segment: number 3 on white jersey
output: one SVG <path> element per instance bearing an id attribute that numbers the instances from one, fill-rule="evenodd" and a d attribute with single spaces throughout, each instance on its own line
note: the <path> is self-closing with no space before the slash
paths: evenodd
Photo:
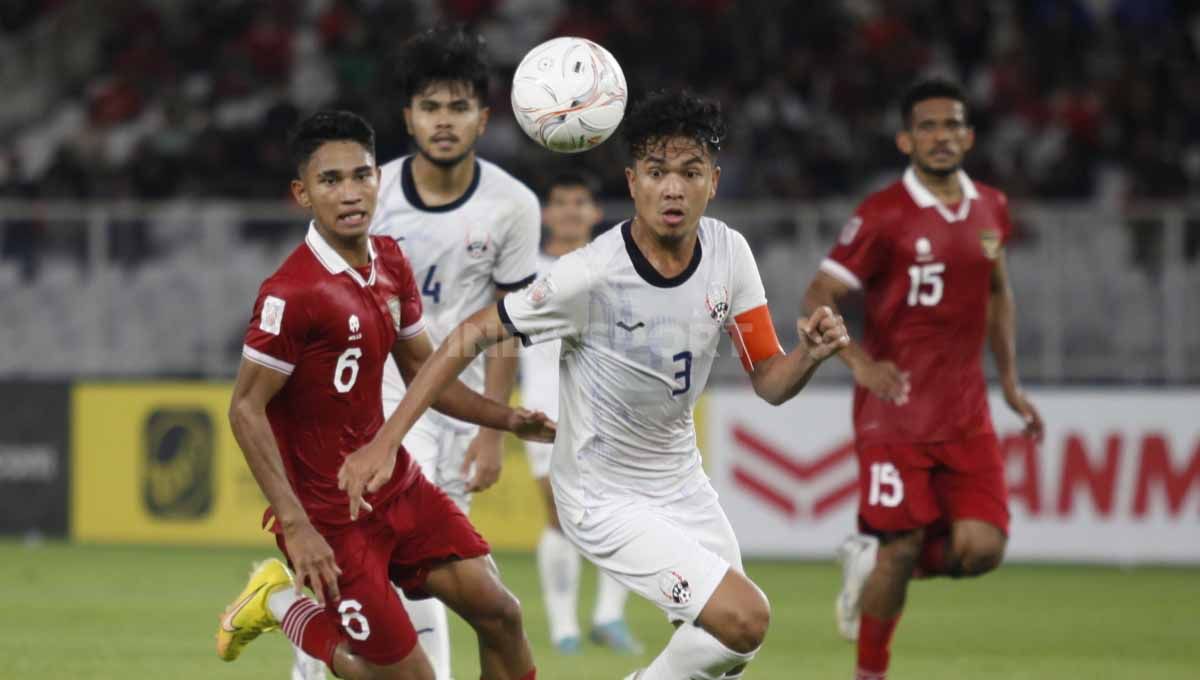
<path id="1" fill-rule="evenodd" d="M 923 306 L 936 306 L 942 298 L 944 290 L 942 275 L 945 269 L 945 263 L 933 263 L 921 266 L 915 265 L 911 266 L 908 271 L 911 280 L 911 284 L 907 300 L 909 306 L 915 306 L 919 304 Z M 929 286 L 929 290 L 922 290 L 924 286 Z"/>
<path id="2" fill-rule="evenodd" d="M 870 483 L 868 504 L 873 506 L 878 505 L 891 508 L 899 506 L 903 500 L 904 494 L 904 487 L 903 482 L 896 467 L 890 463 L 873 463 L 870 468 L 871 479 Z"/>
<path id="3" fill-rule="evenodd" d="M 350 347 L 343 352 L 336 363 L 333 384 L 339 393 L 347 393 L 352 389 L 356 381 L 359 370 L 358 360 L 363 355 L 360 347 Z M 345 375 L 348 370 L 349 374 Z"/>

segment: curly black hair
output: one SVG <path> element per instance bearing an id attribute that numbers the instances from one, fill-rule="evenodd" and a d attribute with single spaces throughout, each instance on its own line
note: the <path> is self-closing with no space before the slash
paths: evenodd
<path id="1" fill-rule="evenodd" d="M 958 83 L 944 78 L 932 78 L 915 82 L 905 93 L 900 103 L 902 117 L 905 128 L 911 127 L 913 108 L 919 103 L 929 99 L 942 98 L 954 100 L 962 103 L 967 120 L 969 121 L 969 105 L 965 91 Z"/>
<path id="2" fill-rule="evenodd" d="M 714 156 L 719 151 L 727 133 L 727 127 L 718 101 L 700 98 L 688 91 L 659 90 L 649 93 L 626 113 L 622 126 L 629 156 L 634 160 L 644 158 L 649 151 L 672 137 L 684 137 L 695 141 Z"/>
<path id="3" fill-rule="evenodd" d="M 314 152 L 323 144 L 333 141 L 352 141 L 358 143 L 374 156 L 375 152 L 375 132 L 369 122 L 359 115 L 349 111 L 341 110 L 332 111 L 328 110 L 317 112 L 302 120 L 291 132 L 288 142 L 288 152 L 293 165 L 299 174 Z"/>
<path id="4" fill-rule="evenodd" d="M 424 92 L 432 83 L 445 82 L 468 84 L 480 103 L 485 105 L 488 100 L 489 72 L 490 67 L 483 38 L 467 31 L 464 27 L 456 25 L 435 27 L 417 34 L 407 40 L 401 47 L 395 61 L 396 69 L 394 76 L 396 90 L 407 107 L 414 96 Z"/>

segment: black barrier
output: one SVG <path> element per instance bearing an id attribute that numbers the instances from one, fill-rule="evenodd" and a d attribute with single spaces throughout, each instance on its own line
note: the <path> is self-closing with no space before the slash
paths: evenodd
<path id="1" fill-rule="evenodd" d="M 66 536 L 68 523 L 69 473 L 69 430 L 70 386 L 64 383 L 30 382 L 6 382 L 0 382 L 0 534 L 26 534 L 34 532 L 55 536 Z"/>

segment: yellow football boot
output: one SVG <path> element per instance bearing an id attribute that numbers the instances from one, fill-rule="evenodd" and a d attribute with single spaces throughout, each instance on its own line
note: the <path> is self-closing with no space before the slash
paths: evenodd
<path id="1" fill-rule="evenodd" d="M 280 624 L 271 613 L 267 603 L 268 596 L 280 588 L 294 588 L 292 574 L 280 560 L 272 558 L 255 565 L 246 586 L 219 618 L 220 622 L 216 636 L 218 657 L 226 661 L 233 661 L 239 656 L 243 648 L 262 633 L 276 629 Z"/>

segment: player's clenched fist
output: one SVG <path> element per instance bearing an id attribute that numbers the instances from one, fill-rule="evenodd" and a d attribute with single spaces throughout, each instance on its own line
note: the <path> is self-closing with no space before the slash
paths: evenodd
<path id="1" fill-rule="evenodd" d="M 797 320 L 797 327 L 800 338 L 810 358 L 816 361 L 821 361 L 835 354 L 845 347 L 849 345 L 849 337 L 842 316 L 834 313 L 829 306 L 821 306 L 811 316 Z"/>
<path id="2" fill-rule="evenodd" d="M 509 430 L 519 438 L 528 441 L 550 443 L 554 441 L 556 433 L 556 423 L 543 412 L 519 408 L 513 410 L 509 417 Z"/>

